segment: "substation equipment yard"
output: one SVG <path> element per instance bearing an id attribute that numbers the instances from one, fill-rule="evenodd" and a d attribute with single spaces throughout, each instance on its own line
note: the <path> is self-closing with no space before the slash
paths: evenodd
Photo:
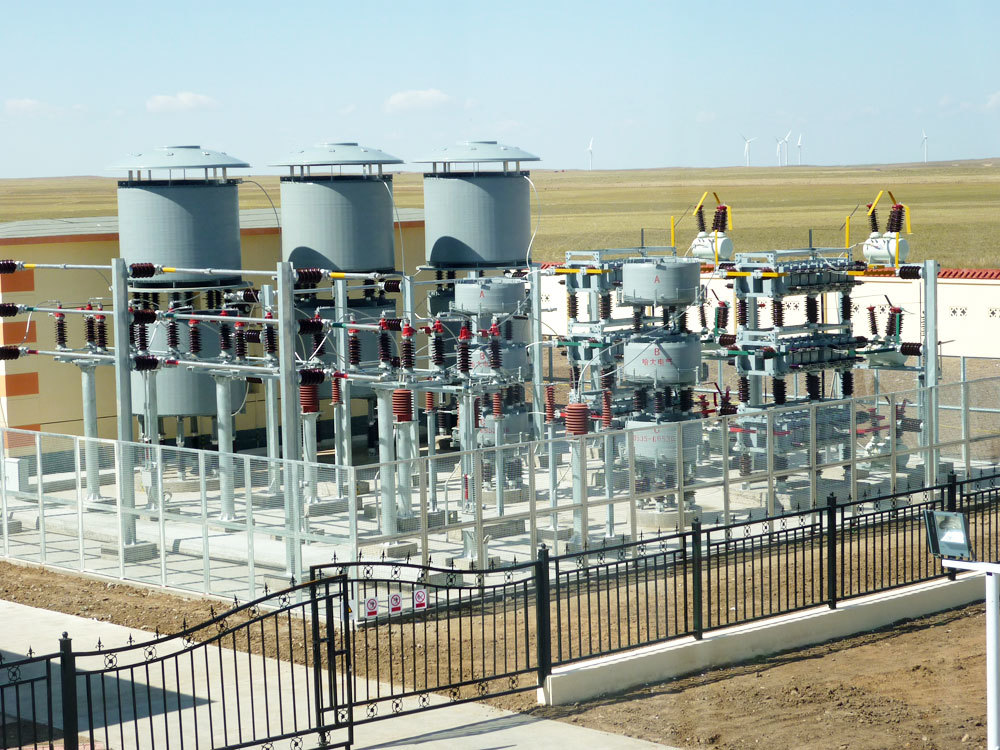
<path id="1" fill-rule="evenodd" d="M 208 593 L 253 596 L 330 560 L 396 559 L 457 568 L 499 567 L 531 558 L 541 542 L 561 553 L 603 547 L 688 527 L 697 519 L 705 527 L 826 505 L 827 497 L 863 499 L 934 485 L 954 470 L 961 478 L 992 464 L 983 434 L 969 427 L 970 384 L 938 385 L 935 261 L 906 266 L 905 208 L 894 200 L 883 233 L 874 201 L 863 249 L 810 247 L 741 254 L 731 235 L 732 210 L 720 201 L 707 222 L 704 196 L 695 213 L 699 231 L 685 254 L 674 246 L 572 250 L 561 265 L 532 262 L 532 184 L 522 166 L 538 157 L 494 142 L 472 142 L 440 150 L 424 161 L 425 261 L 413 275 L 395 270 L 392 177 L 384 168 L 402 160 L 356 144 L 324 144 L 281 161 L 282 259 L 275 268 L 243 269 L 235 170 L 249 164 L 196 146 L 159 149 L 129 159 L 119 186 L 120 257 L 105 267 L 3 260 L 0 273 L 102 273 L 110 279 L 111 299 L 82 306 L 2 304 L 3 317 L 49 316 L 55 328 L 55 349 L 3 346 L 1 358 L 50 357 L 82 372 L 85 436 L 31 435 L 6 452 L 3 529 L 8 556 Z M 922 313 L 902 337 L 903 309 L 859 306 L 851 297 L 861 284 L 891 276 L 921 284 Z M 233 418 L 253 386 L 265 392 L 267 456 L 233 452 Z M 94 376 L 100 367 L 114 367 L 118 411 L 117 441 L 97 439 Z M 917 387 L 908 393 L 856 395 L 853 386 L 858 369 L 913 372 Z M 197 416 L 214 416 L 216 452 L 183 448 Z M 333 417 L 332 440 L 321 437 L 320 420 Z M 377 463 L 365 465 L 365 447 L 377 452 Z"/>

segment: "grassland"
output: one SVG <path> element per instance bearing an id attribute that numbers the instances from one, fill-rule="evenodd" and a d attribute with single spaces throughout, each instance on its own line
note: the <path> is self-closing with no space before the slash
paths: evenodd
<path id="1" fill-rule="evenodd" d="M 739 251 L 805 246 L 812 228 L 815 245 L 843 246 L 843 219 L 861 204 L 852 221 L 852 241 L 857 242 L 868 232 L 863 207 L 882 189 L 889 189 L 912 210 L 911 261 L 935 257 L 948 267 L 990 267 L 1000 265 L 1000 163 L 1000 159 L 950 163 L 840 167 L 735 168 L 716 169 L 661 169 L 622 171 L 533 171 L 539 201 L 533 201 L 533 211 L 542 210 L 534 257 L 545 260 L 559 260 L 567 250 L 633 246 L 639 243 L 640 230 L 645 229 L 647 244 L 666 244 L 670 215 L 678 217 L 677 244 L 685 248 L 696 230 L 689 212 L 704 190 L 714 191 L 734 209 L 734 240 Z M 115 180 L 110 178 L 75 177 L 71 178 L 0 180 L 0 222 L 27 219 L 110 215 L 116 213 Z M 395 177 L 395 193 L 399 207 L 422 207 L 421 177 L 416 173 L 402 173 Z M 269 205 L 261 188 L 248 182 L 241 189 L 241 207 L 263 208 Z M 253 178 L 278 202 L 278 177 L 261 176 Z"/>

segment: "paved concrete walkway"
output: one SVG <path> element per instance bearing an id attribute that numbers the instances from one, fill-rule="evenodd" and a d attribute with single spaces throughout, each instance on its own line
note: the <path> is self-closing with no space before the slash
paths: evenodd
<path id="1" fill-rule="evenodd" d="M 600 748 L 634 750 L 665 747 L 657 744 L 592 730 L 563 722 L 539 719 L 470 702 L 356 727 L 354 748 L 365 749 L 442 748 L 448 750 L 483 750 L 550 747 Z M 130 637 L 139 643 L 152 639 L 150 633 L 98 621 L 30 607 L 0 600 L 0 648 L 5 664 L 26 655 L 30 647 L 37 655 L 58 652 L 59 637 L 65 630 L 73 640 L 73 651 L 93 651 L 100 640 L 103 649 L 125 645 Z M 193 743 L 198 709 L 204 710 L 205 699 L 207 683 L 215 684 L 217 697 L 221 671 L 229 672 L 220 655 L 218 671 L 207 666 L 205 672 L 191 675 L 195 685 L 185 678 L 153 690 L 150 715 L 125 719 L 130 729 L 122 733 L 116 726 L 108 736 L 102 735 L 101 747 L 149 747 L 153 738 L 160 747 L 164 733 L 183 733 Z M 283 663 L 280 669 L 286 679 L 307 682 L 307 669 Z M 150 679 L 148 670 L 137 669 L 130 674 L 131 681 L 145 693 Z M 244 713 L 246 722 L 251 712 L 259 723 L 263 718 L 254 704 L 235 709 L 235 714 Z M 61 716 L 59 695 L 53 697 L 53 714 Z M 222 708 L 234 722 L 234 713 L 222 695 Z M 276 672 L 279 668 L 277 661 L 262 658 Z M 140 736 L 138 726 L 145 728 L 148 721 L 149 733 Z M 276 749 L 288 746 L 286 741 L 274 743 Z M 257 681 L 257 691 L 271 689 Z M 219 728 L 211 731 L 219 743 Z M 305 710 L 300 706 L 297 712 L 301 720 Z M 271 705 L 263 711 L 275 713 Z"/>

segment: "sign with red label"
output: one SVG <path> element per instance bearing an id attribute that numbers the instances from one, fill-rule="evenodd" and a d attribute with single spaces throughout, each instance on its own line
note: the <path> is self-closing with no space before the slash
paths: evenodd
<path id="1" fill-rule="evenodd" d="M 426 609 L 427 605 L 427 592 L 423 589 L 416 589 L 413 593 L 413 608 L 416 610 Z"/>
<path id="2" fill-rule="evenodd" d="M 402 599 L 401 595 L 397 593 L 392 593 L 389 598 L 389 614 L 400 613 L 402 608 Z"/>
<path id="3" fill-rule="evenodd" d="M 374 617 L 377 615 L 378 607 L 378 600 L 374 597 L 370 597 L 365 600 L 365 617 Z"/>

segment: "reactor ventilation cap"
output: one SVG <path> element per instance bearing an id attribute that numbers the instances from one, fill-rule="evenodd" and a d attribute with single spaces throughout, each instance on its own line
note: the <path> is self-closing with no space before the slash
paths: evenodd
<path id="1" fill-rule="evenodd" d="M 428 157 L 414 160 L 414 163 L 467 163 L 540 161 L 539 157 L 529 153 L 515 146 L 504 145 L 492 140 L 481 140 L 479 141 L 466 141 L 439 149 Z"/>
<path id="2" fill-rule="evenodd" d="M 300 166 L 373 165 L 382 164 L 402 164 L 403 160 L 377 149 L 359 145 L 355 142 L 329 142 L 319 144 L 293 152 L 284 158 L 269 165 L 293 167 Z"/>
<path id="3" fill-rule="evenodd" d="M 181 146 L 163 146 L 139 153 L 133 153 L 120 163 L 109 167 L 110 170 L 138 170 L 234 168 L 249 168 L 251 164 L 219 151 L 215 151 L 196 145 L 185 145 Z"/>

